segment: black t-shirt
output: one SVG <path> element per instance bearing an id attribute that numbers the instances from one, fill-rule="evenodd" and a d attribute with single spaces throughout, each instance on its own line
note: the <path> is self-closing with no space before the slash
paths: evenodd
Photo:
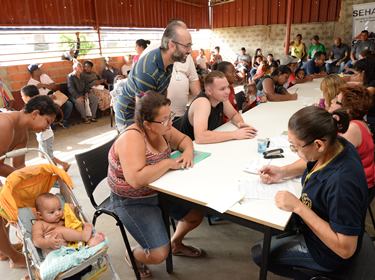
<path id="1" fill-rule="evenodd" d="M 369 109 L 367 116 L 370 117 L 374 117 L 375 119 L 375 104 L 373 107 Z M 372 87 L 374 87 L 375 89 L 375 80 L 373 81 L 372 81 L 368 84 L 367 88 Z M 375 94 L 373 97 L 375 103 Z M 375 124 L 371 124 L 374 125 L 375 125 Z"/>
<path id="2" fill-rule="evenodd" d="M 222 125 L 223 119 L 223 103 L 221 102 L 215 107 L 211 107 L 211 111 L 208 120 L 208 130 L 212 131 L 213 130 Z M 194 99 L 191 103 L 189 107 L 182 118 L 181 129 L 180 131 L 185 134 L 189 136 L 194 142 L 195 139 L 194 132 L 194 128 L 190 123 L 188 116 L 189 112 L 189 110 L 194 101 L 199 98 L 208 98 L 204 91 L 201 91 Z"/>
<path id="3" fill-rule="evenodd" d="M 261 79 L 258 83 L 257 86 L 257 90 L 262 91 L 263 91 L 263 81 L 267 79 L 271 79 L 274 86 L 275 88 L 275 84 L 273 80 L 270 76 L 266 76 L 262 78 Z"/>

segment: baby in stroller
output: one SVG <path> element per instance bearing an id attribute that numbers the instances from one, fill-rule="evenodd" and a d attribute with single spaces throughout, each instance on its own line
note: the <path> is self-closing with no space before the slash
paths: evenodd
<path id="1" fill-rule="evenodd" d="M 63 219 L 63 212 L 61 203 L 58 197 L 51 193 L 45 193 L 38 196 L 35 202 L 35 207 L 37 212 L 37 216 L 40 218 L 32 227 L 32 237 L 34 245 L 42 249 L 46 249 L 46 255 L 54 249 L 58 249 L 62 246 L 68 246 L 68 242 L 73 241 L 85 241 L 89 247 L 93 247 L 105 240 L 105 236 L 100 230 L 94 237 L 92 234 L 92 229 L 93 225 L 90 223 L 85 223 L 82 231 L 71 228 L 65 226 L 65 222 Z M 71 204 L 70 208 L 72 208 Z"/>

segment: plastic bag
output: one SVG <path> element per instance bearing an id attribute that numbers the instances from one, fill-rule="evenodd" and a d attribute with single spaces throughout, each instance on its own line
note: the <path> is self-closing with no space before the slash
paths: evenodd
<path id="1" fill-rule="evenodd" d="M 85 100 L 85 112 L 87 117 L 90 116 L 90 117 L 92 116 L 92 112 L 91 112 L 89 100 L 87 97 Z"/>

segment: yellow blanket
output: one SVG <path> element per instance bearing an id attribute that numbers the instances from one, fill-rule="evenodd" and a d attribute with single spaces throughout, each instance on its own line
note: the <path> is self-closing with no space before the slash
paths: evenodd
<path id="1" fill-rule="evenodd" d="M 66 220 L 65 221 L 65 227 L 74 229 L 80 231 L 82 231 L 82 227 L 83 223 L 80 221 L 78 219 L 75 214 L 69 206 L 69 204 L 67 203 L 65 203 L 64 212 L 62 219 Z M 77 249 L 79 249 L 78 244 L 79 241 L 71 241 L 73 242 L 68 242 L 68 247 L 73 247 Z M 85 243 L 83 240 L 82 242 L 82 247 L 86 246 L 85 245 Z"/>

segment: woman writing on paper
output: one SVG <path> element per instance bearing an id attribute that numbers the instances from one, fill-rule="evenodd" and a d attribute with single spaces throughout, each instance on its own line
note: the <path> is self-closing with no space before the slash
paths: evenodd
<path id="1" fill-rule="evenodd" d="M 142 278 L 152 274 L 145 264 L 159 264 L 167 258 L 171 245 L 173 255 L 183 255 L 189 257 L 199 257 L 202 253 L 201 249 L 183 245 L 182 240 L 187 233 L 197 227 L 205 214 L 198 211 L 173 202 L 169 203 L 169 212 L 172 219 L 179 220 L 176 231 L 170 241 L 164 226 L 161 210 L 158 206 L 158 193 L 146 186 L 159 178 L 169 170 L 193 167 L 193 144 L 190 138 L 180 132 L 171 125 L 175 114 L 169 110 L 170 100 L 153 91 L 147 91 L 136 105 L 135 114 L 135 123 L 125 130 L 114 143 L 109 153 L 108 182 L 111 189 L 111 201 L 117 214 L 127 229 L 140 245 L 131 248 Z M 179 150 L 183 153 L 176 159 L 169 159 L 172 150 Z M 129 255 L 124 258 L 129 263 Z"/>
<path id="2" fill-rule="evenodd" d="M 310 106 L 297 111 L 290 119 L 288 125 L 288 136 L 291 150 L 296 153 L 301 159 L 292 164 L 282 167 L 268 165 L 259 170 L 259 174 L 264 173 L 261 181 L 271 184 L 287 177 L 302 175 L 303 191 L 300 199 L 286 191 L 279 191 L 275 197 L 276 206 L 285 211 L 293 212 L 298 215 L 307 228 L 305 232 L 279 239 L 272 237 L 268 269 L 278 275 L 299 279 L 304 275 L 293 267 L 302 267 L 322 272 L 328 272 L 340 270 L 349 264 L 358 254 L 361 248 L 364 231 L 367 206 L 368 188 L 366 178 L 360 157 L 354 146 L 344 138 L 338 136 L 338 132 L 345 133 L 349 125 L 349 116 L 346 110 L 338 109 L 331 113 L 320 107 Z M 255 263 L 260 266 L 262 251 L 262 242 L 257 242 L 252 249 L 252 256 Z"/>

